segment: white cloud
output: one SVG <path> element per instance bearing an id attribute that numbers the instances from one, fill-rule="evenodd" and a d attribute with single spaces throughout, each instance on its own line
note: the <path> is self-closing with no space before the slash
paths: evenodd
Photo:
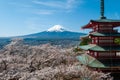
<path id="1" fill-rule="evenodd" d="M 18 11 L 27 12 L 34 14 L 41 15 L 41 14 L 44 15 L 48 15 L 61 12 L 71 12 L 76 6 L 80 5 L 83 1 L 84 0 L 27 0 L 30 2 L 24 2 L 23 4 L 22 0 L 20 3 L 19 1 L 13 2 L 13 1 L 8 3 L 11 5 L 17 6 L 18 9 L 19 7 Z"/>
<path id="2" fill-rule="evenodd" d="M 49 0 L 44 1 L 36 0 L 31 1 L 35 4 L 39 4 L 41 6 L 45 6 L 53 8 L 61 9 L 68 10 L 73 8 L 79 4 L 81 4 L 83 0 L 61 0 L 57 1 L 59 0 L 53 1 L 55 0 L 47 1 Z"/>
<path id="3" fill-rule="evenodd" d="M 38 4 L 44 6 L 53 7 L 60 8 L 64 8 L 64 5 L 63 7 L 64 3 L 60 1 L 49 1 L 45 2 L 36 0 L 34 0 L 33 3 Z"/>
<path id="4" fill-rule="evenodd" d="M 72 8 L 76 1 L 77 0 L 67 0 L 67 4 L 66 2 L 67 6 L 66 4 L 66 9 L 68 9 Z"/>

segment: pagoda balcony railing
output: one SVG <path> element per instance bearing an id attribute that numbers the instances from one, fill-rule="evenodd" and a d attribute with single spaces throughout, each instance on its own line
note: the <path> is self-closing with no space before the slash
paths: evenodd
<path id="1" fill-rule="evenodd" d="M 113 43 L 113 40 L 108 39 L 110 40 L 104 39 L 98 40 L 99 42 L 100 43 Z"/>
<path id="2" fill-rule="evenodd" d="M 118 29 L 113 29 L 115 30 L 101 30 L 91 31 L 88 33 L 98 32 L 103 33 L 101 32 L 106 33 L 110 33 L 110 32 L 114 33 L 118 33 Z"/>
<path id="3" fill-rule="evenodd" d="M 88 43 L 91 44 L 95 44 L 101 46 L 120 46 L 119 44 L 111 43 Z"/>
<path id="4" fill-rule="evenodd" d="M 93 67 L 91 68 L 97 71 L 102 71 L 107 73 L 110 72 L 114 72 L 114 74 L 117 73 L 115 74 L 120 74 L 120 67 L 110 68 L 93 68 Z M 117 78 L 117 80 L 118 80 L 118 79 Z"/>
<path id="5" fill-rule="evenodd" d="M 103 33 L 101 32 L 106 33 L 117 33 L 118 32 L 117 28 L 116 30 L 98 30 L 98 32 Z"/>
<path id="6" fill-rule="evenodd" d="M 90 44 L 94 44 L 102 46 L 103 45 L 104 46 L 108 46 L 106 45 L 111 46 L 109 45 L 114 46 L 118 46 L 120 44 L 116 44 L 112 42 L 107 42 L 95 43 L 91 43 L 93 42 L 89 43 Z"/>
<path id="7" fill-rule="evenodd" d="M 98 54 L 95 54 L 97 55 L 93 54 L 87 53 L 88 54 L 91 56 L 92 56 L 98 59 L 120 59 L 120 53 L 110 53 L 112 54 L 108 53 L 100 54 L 102 53 Z"/>
<path id="8" fill-rule="evenodd" d="M 120 56 L 93 56 L 94 57 L 98 59 L 120 59 Z M 92 56 L 92 55 L 91 55 Z"/>
<path id="9" fill-rule="evenodd" d="M 107 46 L 105 45 L 110 46 L 119 46 L 119 44 L 109 43 L 97 43 L 97 45 L 102 46 Z"/>

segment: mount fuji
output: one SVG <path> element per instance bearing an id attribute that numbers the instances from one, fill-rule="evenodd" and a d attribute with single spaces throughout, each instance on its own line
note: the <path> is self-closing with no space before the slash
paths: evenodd
<path id="1" fill-rule="evenodd" d="M 36 45 L 49 43 L 53 45 L 58 45 L 66 47 L 67 45 L 67 47 L 74 46 L 78 45 L 80 41 L 80 36 L 83 36 L 87 34 L 82 33 L 74 32 L 66 30 L 65 28 L 60 25 L 56 25 L 52 27 L 45 31 L 37 33 L 27 35 L 14 37 L 4 38 L 0 38 L 0 48 L 2 48 L 2 47 L 10 42 L 12 38 L 22 38 L 24 43 L 27 44 L 32 45 Z"/>
<path id="2" fill-rule="evenodd" d="M 60 25 L 56 25 L 52 27 L 47 30 L 49 32 L 61 32 L 66 31 L 65 28 Z"/>
<path id="3" fill-rule="evenodd" d="M 86 35 L 83 33 L 81 33 L 69 31 L 65 29 L 65 28 L 60 25 L 56 25 L 52 27 L 45 31 L 33 34 L 22 36 L 22 38 L 33 38 L 46 39 L 72 39 L 79 40 L 80 38 L 80 36 Z"/>

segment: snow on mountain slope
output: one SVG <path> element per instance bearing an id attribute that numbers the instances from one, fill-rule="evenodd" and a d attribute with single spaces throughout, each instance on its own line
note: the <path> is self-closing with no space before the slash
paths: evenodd
<path id="1" fill-rule="evenodd" d="M 54 26 L 48 29 L 47 31 L 50 32 L 61 32 L 66 31 L 65 28 L 60 25 L 54 25 Z"/>

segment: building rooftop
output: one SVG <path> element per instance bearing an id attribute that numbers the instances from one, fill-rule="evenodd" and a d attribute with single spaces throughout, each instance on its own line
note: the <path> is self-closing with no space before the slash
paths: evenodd
<path id="1" fill-rule="evenodd" d="M 82 29 L 89 28 L 91 28 L 96 25 L 102 25 L 100 24 L 104 25 L 102 24 L 107 25 L 108 25 L 108 22 L 110 26 L 111 25 L 114 27 L 120 26 L 120 20 L 108 19 L 99 19 L 97 20 L 90 20 L 90 22 L 86 25 L 82 26 Z"/>
<path id="2" fill-rule="evenodd" d="M 105 68 L 104 64 L 103 64 L 95 58 L 87 54 L 83 54 L 79 56 L 77 56 L 77 59 L 81 62 L 79 63 L 83 64 L 87 66 L 94 67 L 98 67 Z"/>
<path id="3" fill-rule="evenodd" d="M 102 62 L 95 58 L 87 54 L 83 54 L 79 56 L 77 56 L 77 58 L 80 62 L 82 64 L 90 67 L 94 67 L 97 68 L 95 67 L 100 68 L 116 68 L 120 67 L 120 66 L 119 62 L 118 64 L 112 64 L 112 61 L 111 64 L 102 63 Z"/>
<path id="4" fill-rule="evenodd" d="M 95 36 L 120 36 L 120 33 L 105 33 L 93 32 L 94 33 L 90 33 L 90 35 Z"/>
<path id="5" fill-rule="evenodd" d="M 120 20 L 108 19 L 100 19 L 96 20 L 91 20 L 91 22 L 105 22 L 109 23 L 110 22 L 119 23 L 120 21 Z"/>
<path id="6" fill-rule="evenodd" d="M 120 51 L 120 46 L 100 46 L 93 44 L 88 44 L 90 45 L 80 46 L 79 45 L 80 48 L 86 50 L 99 51 Z"/>

